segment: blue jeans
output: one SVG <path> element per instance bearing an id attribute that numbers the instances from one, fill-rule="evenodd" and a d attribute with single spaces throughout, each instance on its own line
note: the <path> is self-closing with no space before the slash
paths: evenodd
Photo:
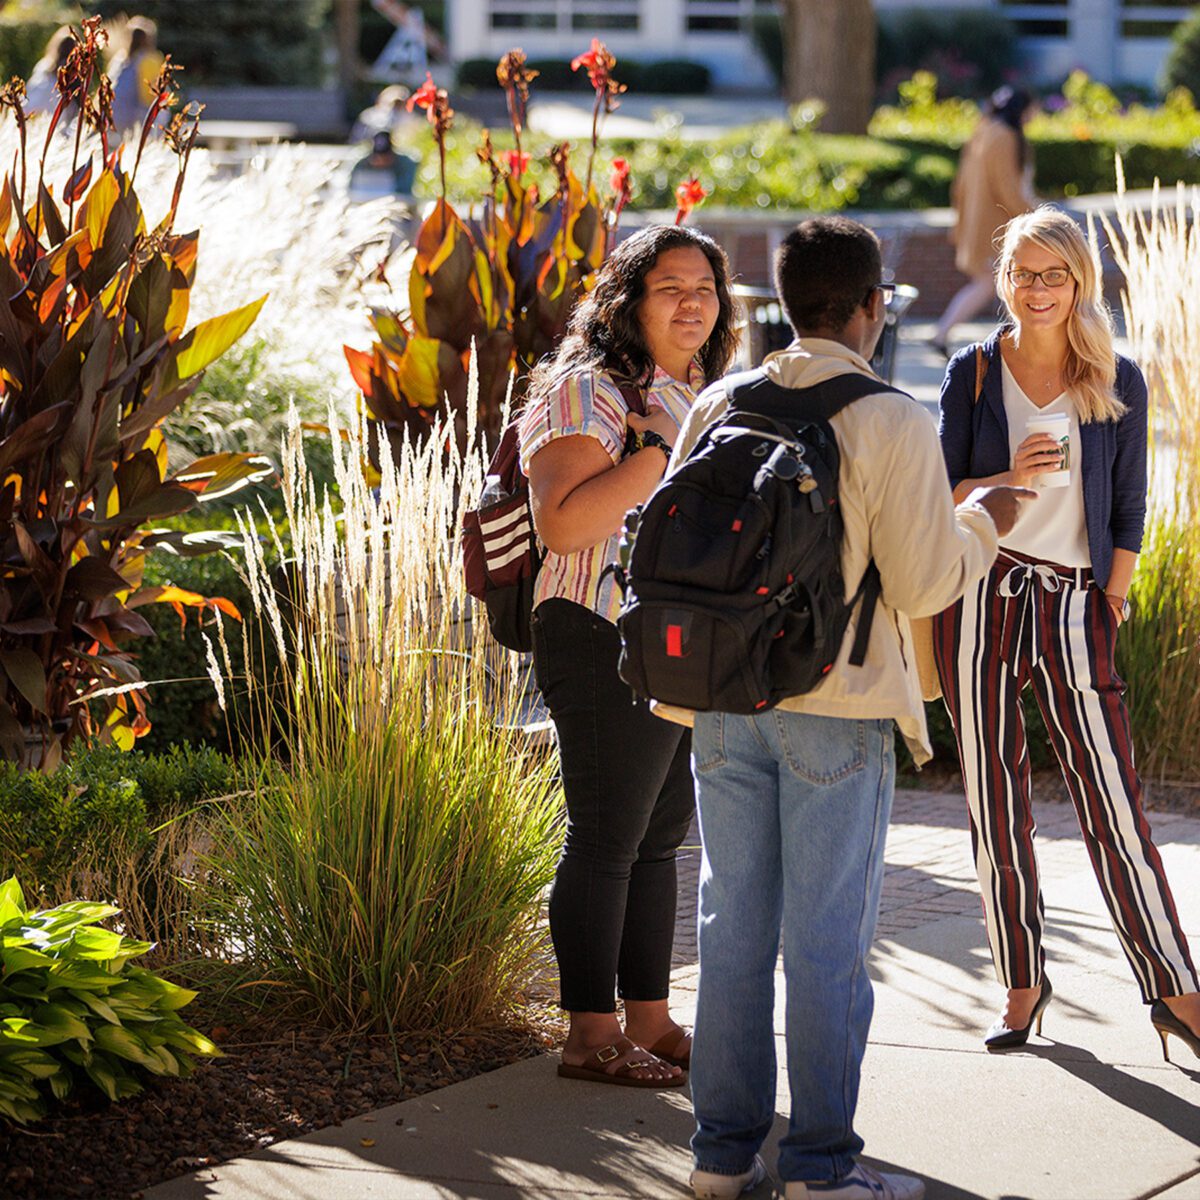
<path id="1" fill-rule="evenodd" d="M 862 1062 L 874 1003 L 865 961 L 873 938 L 882 880 L 885 836 L 894 789 L 895 764 L 892 720 L 852 720 L 773 710 L 759 715 L 699 714 L 694 724 L 693 755 L 703 846 L 699 907 L 700 981 L 690 1076 L 697 1128 L 691 1143 L 697 1168 L 730 1175 L 747 1170 L 771 1127 L 775 1113 L 774 973 L 782 923 L 786 1005 L 787 1066 L 791 1097 L 789 1128 L 781 1142 L 778 1169 L 782 1180 L 833 1181 L 850 1171 L 863 1144 L 853 1128 Z"/>

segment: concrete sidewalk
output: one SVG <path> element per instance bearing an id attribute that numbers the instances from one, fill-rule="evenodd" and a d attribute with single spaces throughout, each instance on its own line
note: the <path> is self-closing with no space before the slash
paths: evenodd
<path id="1" fill-rule="evenodd" d="M 1069 805 L 1039 805 L 1039 841 L 1048 915 L 1047 955 L 1056 992 L 1040 1037 L 1025 1050 L 998 1057 L 985 1053 L 980 1039 L 1002 1000 L 985 945 L 962 796 L 901 791 L 893 814 L 879 929 L 872 961 L 877 1006 L 863 1076 L 858 1125 L 873 1164 L 905 1169 L 926 1178 L 930 1200 L 1200 1200 L 1200 1061 L 1173 1039 L 1173 1065 L 1162 1062 L 1159 1044 L 1112 931 Z M 692 1120 L 686 1089 L 657 1092 L 560 1080 L 554 1057 L 545 1055 L 148 1190 L 146 1200 L 241 1198 L 488 1200 L 685 1196 Z M 1152 813 L 1152 823 L 1193 948 L 1200 949 L 1200 818 Z M 683 1020 L 693 1011 L 697 974 L 693 923 L 698 852 L 690 838 L 682 862 L 673 995 Z M 785 1122 L 780 1116 L 764 1151 L 769 1167 Z M 787 1112 L 786 1079 L 781 1069 L 776 1111 Z M 783 1062 L 781 1001 L 775 1017 Z M 773 1181 L 752 1194 L 762 1198 L 775 1194 Z"/>

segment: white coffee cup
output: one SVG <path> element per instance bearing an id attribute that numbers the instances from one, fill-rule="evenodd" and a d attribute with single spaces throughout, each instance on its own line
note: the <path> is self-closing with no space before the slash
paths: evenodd
<path id="1" fill-rule="evenodd" d="M 1038 473 L 1034 481 L 1040 487 L 1069 487 L 1071 450 L 1070 437 L 1070 417 L 1064 413 L 1053 413 L 1030 418 L 1026 425 L 1026 436 L 1037 434 L 1048 434 L 1058 443 L 1062 450 L 1061 465 L 1058 469 Z"/>

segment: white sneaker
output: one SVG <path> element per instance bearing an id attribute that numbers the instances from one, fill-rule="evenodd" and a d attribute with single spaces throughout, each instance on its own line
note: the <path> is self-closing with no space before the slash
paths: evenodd
<path id="1" fill-rule="evenodd" d="M 734 1200 L 743 1193 L 757 1187 L 766 1177 L 765 1165 L 760 1156 L 756 1154 L 753 1162 L 748 1170 L 739 1174 L 731 1175 L 694 1169 L 689 1179 L 696 1200 Z"/>
<path id="2" fill-rule="evenodd" d="M 925 1195 L 925 1184 L 915 1177 L 896 1174 L 884 1174 L 860 1163 L 849 1174 L 834 1182 L 822 1182 L 788 1181 L 785 1186 L 785 1200 L 823 1200 L 827 1198 L 841 1200 L 921 1200 Z"/>

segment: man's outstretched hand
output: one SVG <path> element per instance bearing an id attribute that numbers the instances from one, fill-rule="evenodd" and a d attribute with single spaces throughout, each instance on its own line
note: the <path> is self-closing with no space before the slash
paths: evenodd
<path id="1" fill-rule="evenodd" d="M 1038 498 L 1038 493 L 1028 488 L 1005 486 L 994 486 L 983 488 L 978 488 L 971 492 L 964 503 L 973 503 L 984 507 L 992 518 L 999 536 L 1004 537 L 1012 530 L 1023 504 Z"/>

